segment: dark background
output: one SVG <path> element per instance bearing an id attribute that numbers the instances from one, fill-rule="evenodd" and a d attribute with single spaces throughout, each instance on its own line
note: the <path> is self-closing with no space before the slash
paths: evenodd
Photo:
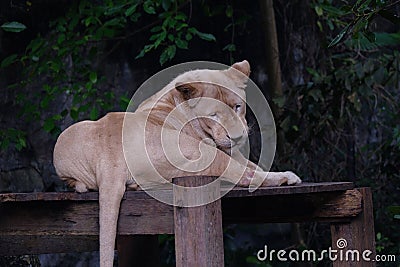
<path id="1" fill-rule="evenodd" d="M 259 1 L 154 1 L 155 15 L 144 8 L 145 3 L 140 1 L 136 12 L 142 15 L 137 21 L 127 19 L 125 23 L 110 26 L 110 31 L 81 43 L 86 35 L 96 35 L 98 29 L 108 21 L 121 16 L 134 1 L 114 1 L 114 7 L 121 3 L 126 5 L 114 14 L 97 13 L 97 18 L 103 22 L 98 26 L 84 25 L 91 11 L 113 1 L 98 1 L 5 0 L 0 2 L 0 24 L 16 21 L 25 25 L 26 29 L 20 32 L 11 32 L 0 28 L 0 59 L 3 63 L 0 69 L 0 192 L 68 191 L 56 175 L 52 163 L 52 150 L 59 133 L 74 122 L 84 119 L 96 119 L 108 112 L 124 110 L 129 99 L 140 85 L 153 74 L 172 65 L 189 61 L 207 60 L 227 64 L 247 59 L 252 67 L 251 79 L 260 87 L 274 109 L 278 138 L 278 145 L 273 170 L 293 170 L 306 181 L 352 181 L 358 186 L 370 186 L 373 190 L 378 253 L 390 253 L 399 255 L 399 221 L 394 216 L 399 214 L 400 196 L 400 171 L 399 64 L 399 5 L 397 1 L 366 2 L 367 8 L 362 10 L 351 0 L 347 5 L 355 8 L 348 10 L 345 2 L 322 0 L 273 1 L 280 63 L 282 88 L 281 94 L 270 78 L 271 60 L 268 56 L 268 43 L 264 21 L 266 14 Z M 252 262 L 251 256 L 267 242 L 283 248 L 287 247 L 323 249 L 329 246 L 329 229 L 323 224 L 289 225 L 233 226 L 225 229 L 226 261 L 228 266 L 282 266 L 277 263 L 261 265 Z M 186 14 L 185 22 L 207 36 L 193 35 L 186 49 L 177 48 L 174 56 L 161 65 L 160 56 L 171 43 L 167 41 L 141 58 L 136 58 L 146 44 L 151 44 L 152 28 L 164 22 L 160 14 L 171 11 Z M 173 252 L 170 238 L 160 238 L 160 245 L 163 249 L 163 260 L 166 266 L 173 265 Z M 59 256 L 40 256 L 43 266 L 61 261 Z M 93 254 L 68 257 L 89 266 Z M 327 47 L 348 24 L 350 28 L 333 47 Z M 251 138 L 253 150 L 258 152 L 257 126 Z M 35 40 L 44 40 L 45 44 L 34 50 L 32 45 Z M 17 58 L 7 65 L 4 60 L 14 53 Z M 66 28 L 76 22 L 76 26 L 63 32 L 61 18 Z M 172 35 L 180 32 L 171 28 Z M 227 44 L 236 47 L 229 51 Z M 58 53 L 65 47 L 66 53 Z M 303 266 L 314 266 L 309 262 Z"/>

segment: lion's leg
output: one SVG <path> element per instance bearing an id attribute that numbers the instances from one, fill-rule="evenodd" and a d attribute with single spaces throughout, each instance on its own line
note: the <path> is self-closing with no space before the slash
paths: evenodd
<path id="1" fill-rule="evenodd" d="M 262 184 L 264 186 L 278 186 L 285 183 L 289 185 L 292 185 L 301 183 L 301 180 L 297 175 L 290 171 L 286 171 L 284 172 L 267 172 L 263 173 L 264 177 L 266 176 Z"/>
<path id="2" fill-rule="evenodd" d="M 154 159 L 152 161 L 157 167 L 157 162 L 168 162 L 174 166 L 167 168 L 173 170 L 169 175 L 171 177 L 188 176 L 195 175 L 218 176 L 222 177 L 222 180 L 243 186 L 247 186 L 252 182 L 253 177 L 271 179 L 271 184 L 275 184 L 278 182 L 275 175 L 267 176 L 265 172 L 255 164 L 251 168 L 248 166 L 249 162 L 238 150 L 237 159 L 230 156 L 213 146 L 195 139 L 182 133 L 179 137 L 179 146 L 177 142 L 177 135 L 176 131 L 164 130 L 164 137 L 165 143 L 158 145 L 163 148 L 164 160 Z M 159 171 L 165 173 L 165 165 L 161 165 Z"/>
<path id="3" fill-rule="evenodd" d="M 99 203 L 100 213 L 99 217 L 100 231 L 100 267 L 112 267 L 114 258 L 114 250 L 116 235 L 118 218 L 121 200 L 125 191 L 125 183 L 122 181 L 104 182 L 105 179 L 110 180 L 116 177 L 110 176 L 106 177 L 102 174 L 102 182 L 99 187 Z"/>
<path id="4" fill-rule="evenodd" d="M 260 167 L 255 164 L 251 164 L 240 152 L 234 153 L 232 157 L 212 146 L 203 143 L 203 148 L 200 148 L 201 153 L 198 157 L 205 153 L 215 156 L 209 167 L 197 174 L 215 176 L 222 176 L 222 180 L 234 183 L 240 186 L 245 187 L 256 184 L 263 186 L 278 186 L 286 183 L 286 184 L 291 185 L 301 183 L 300 178 L 292 172 L 288 171 L 284 172 L 265 172 Z M 190 139 L 183 143 L 186 145 L 181 146 L 183 154 L 193 153 L 193 150 L 186 146 Z M 200 147 L 199 141 L 191 146 L 194 147 Z"/>
<path id="5" fill-rule="evenodd" d="M 233 150 L 235 151 L 232 151 L 231 157 L 236 160 L 241 164 L 245 166 L 246 166 L 252 170 L 263 171 L 264 171 L 261 167 L 244 157 L 242 153 L 238 150 Z"/>
<path id="6" fill-rule="evenodd" d="M 244 187 L 255 184 L 269 186 L 279 185 L 285 183 L 295 184 L 299 180 L 297 176 L 289 175 L 291 172 L 277 173 L 270 173 L 262 171 L 260 168 L 254 166 L 251 168 L 247 167 L 248 161 L 241 155 L 237 160 L 215 147 L 185 134 L 169 129 L 163 129 L 162 138 L 160 138 L 156 128 L 148 132 L 148 140 L 161 140 L 158 142 L 150 142 L 146 143 L 146 148 L 149 153 L 151 164 L 131 165 L 132 167 L 137 166 L 148 166 L 141 171 L 153 168 L 167 180 L 177 177 L 198 175 L 213 176 L 221 177 L 225 181 Z"/>

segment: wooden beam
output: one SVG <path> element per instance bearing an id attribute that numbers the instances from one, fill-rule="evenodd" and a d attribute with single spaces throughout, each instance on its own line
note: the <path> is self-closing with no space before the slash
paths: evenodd
<path id="1" fill-rule="evenodd" d="M 302 183 L 297 185 L 287 186 L 265 187 L 261 187 L 253 192 L 249 192 L 248 188 L 243 188 L 235 187 L 224 196 L 224 198 L 252 197 L 265 196 L 280 195 L 280 196 L 284 195 L 305 194 L 310 193 L 333 192 L 342 192 L 347 190 L 354 189 L 354 184 L 350 182 L 326 182 L 322 183 Z M 224 189 L 222 186 L 222 190 Z"/>
<path id="2" fill-rule="evenodd" d="M 4 256 L 34 254 L 64 253 L 69 252 L 81 252 L 98 251 L 99 243 L 97 235 L 90 236 L 50 235 L 8 235 L 0 234 L 0 256 Z"/>
<path id="3" fill-rule="evenodd" d="M 235 223 L 263 223 L 286 222 L 323 221 L 348 221 L 353 217 L 360 213 L 362 208 L 361 205 L 362 198 L 360 193 L 354 189 L 343 192 L 339 191 L 335 192 L 323 192 L 302 194 L 282 195 L 276 195 L 252 197 L 222 198 L 222 208 L 224 224 Z"/>
<path id="4" fill-rule="evenodd" d="M 9 235 L 76 235 L 80 236 L 85 235 L 98 235 L 99 227 L 98 223 L 99 209 L 97 200 L 83 201 L 48 201 L 38 200 L 40 201 L 4 202 L 0 205 L 0 235 L 4 234 Z M 173 208 L 150 197 L 136 198 L 131 195 L 126 198 L 122 201 L 118 225 L 118 234 L 123 235 L 146 234 L 173 234 Z"/>
<path id="5" fill-rule="evenodd" d="M 372 195 L 370 188 L 359 188 L 358 191 L 362 197 L 362 211 L 348 223 L 331 223 L 332 245 L 332 249 L 342 250 L 344 255 L 349 250 L 358 251 L 360 261 L 353 261 L 345 257 L 341 260 L 340 258 L 332 263 L 334 267 L 355 267 L 359 266 L 368 267 L 372 267 L 376 266 L 376 262 L 374 261 L 376 253 L 375 246 L 375 238 L 373 212 Z M 364 251 L 369 251 L 367 257 L 372 261 L 364 261 L 362 255 Z M 341 242 L 337 240 L 342 240 L 342 244 Z"/>
<path id="6" fill-rule="evenodd" d="M 250 193 L 248 188 L 235 187 L 223 197 L 250 197 L 259 196 L 276 195 L 299 194 L 323 192 L 342 191 L 354 189 L 354 184 L 350 182 L 329 182 L 313 183 L 305 182 L 298 185 L 289 186 L 267 187 L 260 187 L 255 191 Z M 34 192 L 30 193 L 4 193 L 0 194 L 0 203 L 11 202 L 50 201 L 98 201 L 98 192 L 77 193 L 75 192 Z M 152 197 L 148 195 L 143 191 L 127 191 L 124 195 L 123 200 L 133 200 L 152 199 Z M 225 190 L 222 186 L 220 190 Z"/>
<path id="7" fill-rule="evenodd" d="M 175 228 L 175 240 L 176 262 L 176 267 L 195 266 L 224 266 L 223 233 L 222 226 L 221 199 L 201 206 L 189 207 L 178 206 L 174 208 Z M 215 180 L 215 177 L 191 177 L 189 178 L 177 178 L 172 181 L 177 185 L 187 187 L 198 187 L 210 183 Z M 186 203 L 187 199 L 194 200 L 205 199 L 203 192 L 189 194 L 185 194 L 185 191 L 174 187 L 174 203 Z M 206 193 L 211 193 L 211 195 L 219 195 L 220 191 L 219 184 L 217 183 Z"/>

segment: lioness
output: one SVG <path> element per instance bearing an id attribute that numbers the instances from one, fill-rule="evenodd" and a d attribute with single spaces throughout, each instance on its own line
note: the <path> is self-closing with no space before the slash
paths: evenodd
<path id="1" fill-rule="evenodd" d="M 286 183 L 290 185 L 302 182 L 293 172 L 265 172 L 255 164 L 247 160 L 238 149 L 245 142 L 247 135 L 245 89 L 251 67 L 247 61 L 242 61 L 225 70 L 194 70 L 181 74 L 162 90 L 141 104 L 134 113 L 110 113 L 97 121 L 83 121 L 75 124 L 65 130 L 59 137 L 54 149 L 54 164 L 58 175 L 78 192 L 85 192 L 89 190 L 99 190 L 100 222 L 100 263 L 103 267 L 112 266 L 113 260 L 118 214 L 121 200 L 126 189 L 139 189 L 137 178 L 141 179 L 140 187 L 147 187 L 160 181 L 152 178 L 161 173 L 166 182 L 171 181 L 173 177 L 191 176 L 195 175 L 218 176 L 224 175 L 223 179 L 242 186 L 248 186 L 256 179 L 262 179 L 263 186 L 276 186 Z M 201 166 L 204 162 L 197 160 L 205 155 L 215 155 L 209 165 Z M 129 162 L 124 159 L 128 154 Z M 124 141 L 121 139 L 124 130 Z M 178 153 L 182 157 L 174 157 Z M 239 177 L 239 181 L 232 178 Z M 170 150 L 167 154 L 164 149 Z"/>

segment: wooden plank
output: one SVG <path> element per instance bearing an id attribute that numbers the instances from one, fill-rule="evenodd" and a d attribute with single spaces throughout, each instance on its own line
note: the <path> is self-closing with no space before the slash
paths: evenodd
<path id="1" fill-rule="evenodd" d="M 98 235 L 99 225 L 98 226 L 99 209 L 97 201 L 35 201 L 30 202 L 8 202 L 0 204 L 0 234 L 13 235 Z M 173 207 L 149 198 L 144 199 L 126 200 L 122 200 L 118 226 L 118 234 L 122 235 L 145 234 L 173 234 Z"/>
<path id="2" fill-rule="evenodd" d="M 206 266 L 215 267 L 224 266 L 223 233 L 222 228 L 221 199 L 205 205 L 193 207 L 183 207 L 179 206 L 174 208 L 175 228 L 175 240 L 176 262 L 176 267 L 195 266 Z M 174 183 L 180 186 L 189 187 L 197 187 L 214 181 L 216 177 L 191 177 L 190 179 L 186 178 L 180 178 L 174 179 Z M 185 203 L 188 198 L 193 200 L 204 199 L 204 193 L 194 193 L 186 195 L 174 187 L 174 203 Z M 220 193 L 219 183 L 216 183 L 215 186 L 209 188 L 211 195 Z"/>
<path id="3" fill-rule="evenodd" d="M 323 218 L 348 217 L 353 217 L 361 213 L 362 209 L 362 194 L 358 190 L 354 189 L 355 190 L 348 190 L 342 193 L 338 194 L 334 196 L 326 202 L 321 203 L 315 212 L 314 217 Z"/>
<path id="4" fill-rule="evenodd" d="M 324 192 L 343 191 L 354 189 L 354 184 L 350 182 L 326 182 L 322 183 L 304 183 L 296 185 L 287 186 L 271 187 L 260 187 L 255 192 L 251 192 L 246 188 L 240 188 L 236 187 L 226 194 L 224 197 L 252 197 L 259 196 L 282 195 L 303 194 Z"/>
<path id="5" fill-rule="evenodd" d="M 375 248 L 375 238 L 373 212 L 372 195 L 370 188 L 360 188 L 358 190 L 362 196 L 362 212 L 348 223 L 335 223 L 331 224 L 332 244 L 333 249 L 343 250 L 343 254 L 350 250 L 355 250 L 359 252 L 360 261 L 352 261 L 345 257 L 341 260 L 339 259 L 333 262 L 333 267 L 355 267 L 359 266 L 368 267 L 372 267 L 376 266 L 376 262 L 374 261 L 376 253 Z M 367 257 L 371 259 L 371 261 L 364 261 L 362 255 L 363 252 L 369 250 Z M 346 244 L 345 246 L 339 246 L 344 243 L 344 239 Z M 341 238 L 343 242 L 338 242 Z"/>
<path id="6" fill-rule="evenodd" d="M 98 236 L 76 236 L 66 235 L 46 235 L 42 236 L 38 235 L 6 235 L 2 234 L 0 237 L 0 256 L 4 256 L 34 254 L 64 253 L 67 252 L 81 252 L 98 251 Z"/>
<path id="7" fill-rule="evenodd" d="M 31 193 L 6 193 L 0 194 L 0 202 L 19 202 L 42 201 L 69 201 L 67 200 L 74 201 L 98 201 L 98 192 L 88 192 L 84 193 L 68 192 L 35 192 Z M 151 197 L 147 195 L 144 191 L 127 191 L 124 195 L 123 199 L 151 199 Z"/>
<path id="8" fill-rule="evenodd" d="M 226 194 L 224 197 L 246 197 L 255 196 L 276 195 L 299 194 L 336 191 L 343 191 L 355 188 L 352 182 L 327 182 L 325 183 L 304 183 L 292 186 L 268 187 L 262 187 L 251 193 L 245 188 L 236 187 Z M 98 192 L 77 193 L 73 192 L 34 192 L 32 193 L 10 193 L 0 194 L 0 202 L 15 202 L 38 201 L 64 201 L 68 200 L 75 201 L 98 201 Z M 151 199 L 151 196 L 147 195 L 145 191 L 127 191 L 124 196 L 124 199 Z"/>
<path id="9" fill-rule="evenodd" d="M 275 195 L 251 197 L 225 198 L 222 199 L 222 208 L 224 224 L 235 223 L 263 223 L 286 222 L 323 221 L 330 221 L 334 220 L 347 221 L 361 212 L 361 204 L 362 198 L 358 191 L 354 190 L 348 190 L 344 192 L 339 191 L 335 192 L 324 192 L 303 194 L 285 195 Z M 343 204 L 348 201 L 349 203 Z"/>

